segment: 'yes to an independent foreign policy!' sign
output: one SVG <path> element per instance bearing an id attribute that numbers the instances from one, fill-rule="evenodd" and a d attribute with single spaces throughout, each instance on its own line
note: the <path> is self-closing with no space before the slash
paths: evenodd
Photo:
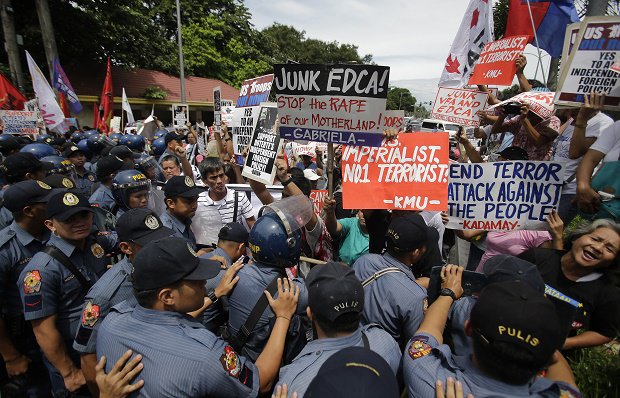
<path id="1" fill-rule="evenodd" d="M 382 139 L 382 128 L 389 82 L 389 67 L 370 65 L 327 65 L 305 64 L 279 64 L 274 66 L 276 97 L 281 138 L 294 140 L 327 142 L 359 146 L 380 146 Z"/>

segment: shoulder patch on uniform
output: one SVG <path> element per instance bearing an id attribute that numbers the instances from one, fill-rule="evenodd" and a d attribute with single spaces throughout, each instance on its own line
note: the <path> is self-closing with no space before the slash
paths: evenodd
<path id="1" fill-rule="evenodd" d="M 95 177 L 91 174 L 90 173 L 87 177 L 89 181 L 93 182 L 95 181 Z"/>
<path id="2" fill-rule="evenodd" d="M 578 394 L 571 390 L 563 388 L 560 388 L 560 393 L 559 398 L 581 398 L 581 394 Z"/>
<path id="3" fill-rule="evenodd" d="M 101 258 L 105 255 L 105 251 L 101 245 L 97 243 L 94 243 L 91 247 L 91 251 L 93 255 L 97 258 Z"/>
<path id="4" fill-rule="evenodd" d="M 40 272 L 37 270 L 27 271 L 23 280 L 24 293 L 27 295 L 30 294 L 39 293 L 41 289 L 41 285 L 42 285 Z"/>
<path id="5" fill-rule="evenodd" d="M 42 308 L 42 295 L 40 294 L 34 294 L 32 295 L 28 295 L 24 297 L 24 306 L 25 312 L 33 312 L 40 311 Z"/>
<path id="6" fill-rule="evenodd" d="M 224 353 L 220 357 L 220 361 L 224 369 L 229 375 L 233 377 L 238 378 L 241 370 L 240 360 L 238 355 L 233 348 L 227 345 L 224 350 Z"/>
<path id="7" fill-rule="evenodd" d="M 413 340 L 409 346 L 408 351 L 409 356 L 414 360 L 428 355 L 431 352 L 432 348 L 428 343 L 428 341 L 425 337 L 419 336 L 414 336 Z"/>
<path id="8" fill-rule="evenodd" d="M 94 304 L 90 301 L 88 301 L 83 311 L 81 320 L 82 326 L 91 328 L 95 325 L 99 318 L 100 314 L 100 309 L 99 305 Z"/>

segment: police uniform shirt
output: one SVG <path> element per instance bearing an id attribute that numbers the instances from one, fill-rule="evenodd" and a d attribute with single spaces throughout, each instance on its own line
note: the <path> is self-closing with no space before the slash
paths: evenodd
<path id="1" fill-rule="evenodd" d="M 26 265 L 34 255 L 43 249 L 50 235 L 50 230 L 45 229 L 43 241 L 39 241 L 22 228 L 15 221 L 12 224 L 0 231 L 0 296 L 3 300 L 2 314 L 10 316 L 16 316 L 22 314 L 22 307 L 19 293 L 20 287 L 15 285 L 22 271 Z"/>
<path id="2" fill-rule="evenodd" d="M 226 321 L 225 317 L 224 308 L 228 308 L 228 297 L 220 297 L 218 301 L 206 308 L 202 315 L 202 317 L 198 318 L 205 327 L 212 332 L 217 334 L 220 327 L 224 325 Z M 218 247 L 214 250 L 199 257 L 206 259 L 210 259 L 214 256 L 220 256 L 224 258 L 228 267 L 232 266 L 232 260 L 224 250 Z M 208 279 L 205 286 L 208 291 L 216 288 L 226 272 L 226 269 L 222 269 L 213 279 Z"/>
<path id="3" fill-rule="evenodd" d="M 250 266 L 245 266 L 238 272 L 239 280 L 229 296 L 229 330 L 232 336 L 236 335 L 241 327 L 246 321 L 259 298 L 264 295 L 264 291 L 274 278 L 285 276 L 285 271 L 257 263 Z M 275 316 L 268 305 L 247 341 L 243 351 L 244 355 L 249 356 L 254 361 L 263 349 L 269 337 L 271 329 L 270 322 Z M 300 289 L 300 293 L 297 306 L 297 314 L 304 314 L 308 303 L 307 289 L 302 279 L 296 278 L 292 280 Z M 290 331 L 300 330 L 301 326 L 299 317 L 295 316 L 291 321 Z"/>
<path id="4" fill-rule="evenodd" d="M 88 197 L 93 193 L 92 190 L 94 183 L 96 179 L 94 174 L 87 170 L 81 176 L 77 171 L 75 174 L 75 182 L 76 188 L 79 192 Z"/>
<path id="5" fill-rule="evenodd" d="M 415 278 L 410 268 L 387 253 L 383 255 L 368 254 L 359 258 L 352 267 L 359 279 L 363 281 L 378 271 L 390 267 L 397 267 L 401 272 L 395 272 L 384 275 L 368 285 L 364 288 L 365 294 L 364 310 L 362 316 L 362 324 L 377 323 L 397 341 L 403 345 L 416 332 L 423 318 L 427 303 L 427 291 L 415 282 Z"/>
<path id="6" fill-rule="evenodd" d="M 196 239 L 191 229 L 191 220 L 189 220 L 185 223 L 183 222 L 166 210 L 160 216 L 161 221 L 164 226 L 169 228 L 173 230 L 177 236 L 184 238 L 187 242 L 191 244 L 194 249 L 196 249 Z"/>
<path id="7" fill-rule="evenodd" d="M 138 304 L 133 293 L 133 286 L 127 277 L 132 274 L 133 267 L 126 257 L 125 257 L 104 274 L 90 289 L 85 298 L 82 310 L 81 322 L 78 329 L 73 346 L 76 351 L 86 354 L 87 353 L 96 353 L 96 337 L 103 320 L 110 311 L 112 307 L 124 301 L 129 305 L 133 307 Z"/>
<path id="8" fill-rule="evenodd" d="M 65 341 L 70 342 L 74 339 L 81 316 L 85 293 L 82 286 L 75 276 L 62 264 L 47 254 L 41 252 L 36 254 L 23 270 L 17 282 L 19 288 L 24 314 L 26 320 L 35 320 L 54 315 L 58 316 L 56 326 Z M 105 249 L 91 237 L 87 239 L 83 251 L 72 245 L 58 236 L 52 235 L 48 243 L 49 246 L 54 246 L 67 256 L 86 279 L 94 283 L 106 269 Z"/>
<path id="9" fill-rule="evenodd" d="M 334 354 L 344 348 L 356 346 L 361 347 L 365 346 L 362 334 L 366 336 L 368 343 L 368 348 L 377 353 L 386 360 L 396 375 L 401 361 L 401 352 L 398 345 L 394 339 L 377 325 L 367 325 L 359 328 L 349 336 L 314 340 L 308 343 L 297 357 L 288 365 L 281 368 L 278 385 L 287 384 L 289 391 L 297 392 L 299 397 L 303 397 L 308 386 L 314 378 L 325 361 Z"/>
<path id="10" fill-rule="evenodd" d="M 462 356 L 470 355 L 473 351 L 473 347 L 471 339 L 465 332 L 464 325 L 465 321 L 470 319 L 471 310 L 476 302 L 476 298 L 472 296 L 462 296 L 459 300 L 455 301 L 450 310 L 448 320 L 449 329 L 453 348 L 453 352 L 455 355 Z"/>
<path id="11" fill-rule="evenodd" d="M 407 345 L 403 357 L 403 373 L 409 397 L 431 397 L 435 395 L 435 380 L 446 380 L 449 376 L 463 384 L 464 396 L 471 393 L 477 398 L 552 397 L 581 397 L 579 391 L 574 387 L 562 382 L 556 382 L 540 377 L 523 385 L 508 384 L 491 378 L 485 375 L 472 363 L 471 356 L 453 356 L 446 344 L 440 345 L 433 336 L 425 333 L 421 333 L 414 336 Z"/>
<path id="12" fill-rule="evenodd" d="M 0 229 L 3 229 L 7 227 L 14 221 L 12 213 L 5 207 L 3 206 L 1 207 L 0 208 Z"/>
<path id="13" fill-rule="evenodd" d="M 102 323 L 97 338 L 97 357 L 107 356 L 106 372 L 110 371 L 116 362 L 128 348 L 143 356 L 142 362 L 144 368 L 138 377 L 146 382 L 143 387 L 136 396 L 145 397 L 257 397 L 260 388 L 258 369 L 250 361 L 239 355 L 223 340 L 218 338 L 200 323 L 186 315 L 171 311 L 161 311 L 143 308 L 139 305 L 133 308 L 125 303 L 121 303 L 113 308 Z"/>
<path id="14" fill-rule="evenodd" d="M 116 202 L 113 196 L 110 188 L 102 184 L 101 184 L 94 193 L 90 196 L 89 201 L 92 205 L 99 207 L 109 212 L 113 212 L 115 207 L 117 206 Z"/>

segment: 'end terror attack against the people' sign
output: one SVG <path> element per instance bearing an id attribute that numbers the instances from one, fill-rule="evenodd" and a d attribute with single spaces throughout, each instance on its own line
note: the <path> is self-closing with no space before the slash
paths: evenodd
<path id="1" fill-rule="evenodd" d="M 360 146 L 381 146 L 385 114 L 389 79 L 389 67 L 370 65 L 341 65 L 282 64 L 274 66 L 276 97 L 281 138 L 303 141 L 327 142 Z"/>

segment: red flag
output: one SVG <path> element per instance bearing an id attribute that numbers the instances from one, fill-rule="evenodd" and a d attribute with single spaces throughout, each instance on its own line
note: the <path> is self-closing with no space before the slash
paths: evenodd
<path id="1" fill-rule="evenodd" d="M 108 56 L 106 75 L 101 95 L 101 105 L 103 112 L 100 122 L 100 130 L 104 133 L 108 133 L 109 128 L 111 119 L 113 115 L 113 92 L 111 70 L 111 66 L 110 59 Z"/>
<path id="2" fill-rule="evenodd" d="M 96 101 L 93 105 L 93 129 L 95 129 L 99 128 L 100 122 L 99 113 L 99 109 L 97 104 Z"/>
<path id="3" fill-rule="evenodd" d="M 520 35 L 525 35 L 529 36 L 531 42 L 534 38 L 534 34 L 527 3 L 520 0 L 510 0 L 508 17 L 504 37 L 508 37 Z M 549 3 L 545 2 L 537 3 L 532 1 L 530 4 L 535 27 L 539 25 L 545 16 L 549 7 Z"/>
<path id="4" fill-rule="evenodd" d="M 0 73 L 0 109 L 11 110 L 24 110 L 24 103 L 28 100 L 4 75 Z"/>
<path id="5" fill-rule="evenodd" d="M 67 102 L 66 97 L 62 92 L 59 92 L 59 100 L 60 106 L 65 118 L 70 118 L 71 116 L 69 111 Z"/>

